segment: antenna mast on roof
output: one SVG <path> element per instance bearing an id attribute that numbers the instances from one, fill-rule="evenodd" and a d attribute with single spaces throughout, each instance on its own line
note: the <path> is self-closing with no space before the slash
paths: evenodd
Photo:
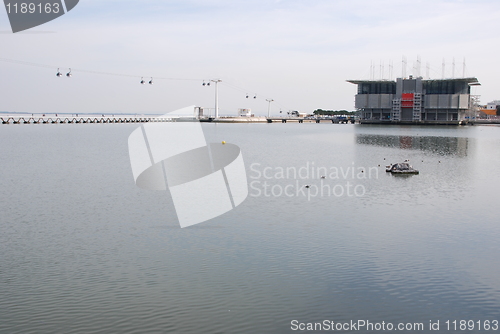
<path id="1" fill-rule="evenodd" d="M 421 75 L 421 61 L 420 56 L 417 56 L 417 64 L 416 77 L 420 77 Z"/>
<path id="2" fill-rule="evenodd" d="M 407 61 L 406 56 L 402 56 L 402 77 L 405 78 L 406 76 L 406 71 Z"/>

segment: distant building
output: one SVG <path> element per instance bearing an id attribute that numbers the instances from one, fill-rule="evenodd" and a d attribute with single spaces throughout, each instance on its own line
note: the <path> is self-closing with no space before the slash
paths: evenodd
<path id="1" fill-rule="evenodd" d="M 239 109 L 238 110 L 238 116 L 241 117 L 252 117 L 251 109 L 245 108 L 241 108 Z"/>
<path id="2" fill-rule="evenodd" d="M 481 85 L 476 78 L 466 78 L 425 80 L 421 77 L 415 78 L 411 76 L 407 78 L 399 78 L 395 81 L 383 80 L 347 80 L 351 83 L 358 85 L 358 91 L 355 97 L 355 107 L 360 113 L 360 123 L 434 123 L 453 124 L 465 119 L 469 116 L 470 104 L 470 85 Z"/>
<path id="3" fill-rule="evenodd" d="M 204 113 L 204 108 L 202 107 L 194 107 L 195 117 L 199 118 L 203 118 L 205 116 Z"/>
<path id="4" fill-rule="evenodd" d="M 480 111 L 489 116 L 498 116 L 498 113 L 497 113 L 500 108 L 500 100 L 497 100 L 490 102 L 480 107 Z"/>
<path id="5" fill-rule="evenodd" d="M 307 115 L 307 113 L 303 113 L 299 111 L 295 110 L 289 112 L 289 115 L 295 117 L 306 117 Z"/>

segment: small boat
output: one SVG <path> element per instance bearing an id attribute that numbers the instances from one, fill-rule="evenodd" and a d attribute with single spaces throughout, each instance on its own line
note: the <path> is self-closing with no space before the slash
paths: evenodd
<path id="1" fill-rule="evenodd" d="M 394 174 L 419 174 L 419 171 L 413 168 L 409 163 L 405 162 L 401 163 L 397 163 L 386 166 L 386 172 L 390 172 Z"/>

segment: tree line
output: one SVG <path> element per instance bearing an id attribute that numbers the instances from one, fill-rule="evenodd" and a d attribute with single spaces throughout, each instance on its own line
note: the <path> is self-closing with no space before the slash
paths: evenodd
<path id="1" fill-rule="evenodd" d="M 334 116 L 345 115 L 349 115 L 353 116 L 356 115 L 357 112 L 356 111 L 338 110 L 329 110 L 317 109 L 313 112 L 315 116 L 316 115 L 329 115 Z"/>

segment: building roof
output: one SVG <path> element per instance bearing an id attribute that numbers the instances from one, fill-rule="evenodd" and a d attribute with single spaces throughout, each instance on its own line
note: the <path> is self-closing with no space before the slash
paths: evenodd
<path id="1" fill-rule="evenodd" d="M 346 80 L 347 82 L 355 84 L 368 83 L 395 83 L 395 81 L 391 80 Z"/>
<path id="2" fill-rule="evenodd" d="M 469 77 L 467 78 L 456 78 L 434 79 L 422 79 L 423 82 L 444 81 L 459 81 L 468 83 L 470 85 L 481 85 L 476 77 Z M 355 84 L 370 83 L 383 83 L 394 82 L 396 81 L 390 80 L 346 80 L 347 82 Z"/>
<path id="3" fill-rule="evenodd" d="M 476 77 L 469 77 L 467 78 L 457 78 L 439 79 L 427 79 L 423 80 L 424 82 L 441 81 L 460 81 L 468 83 L 470 85 L 481 85 Z"/>

